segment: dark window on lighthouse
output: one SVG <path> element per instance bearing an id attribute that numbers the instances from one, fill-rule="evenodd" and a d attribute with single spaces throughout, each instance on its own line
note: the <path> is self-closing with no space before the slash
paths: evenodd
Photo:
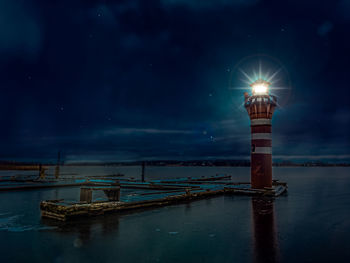
<path id="1" fill-rule="evenodd" d="M 252 152 L 255 152 L 255 144 L 252 144 L 251 149 L 252 147 Z"/>

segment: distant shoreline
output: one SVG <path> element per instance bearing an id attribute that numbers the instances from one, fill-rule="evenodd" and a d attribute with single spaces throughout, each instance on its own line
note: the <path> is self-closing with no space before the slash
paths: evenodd
<path id="1" fill-rule="evenodd" d="M 204 160 L 182 161 L 171 161 L 144 161 L 146 166 L 153 166 L 176 167 L 243 167 L 250 167 L 250 161 L 240 160 L 220 160 L 210 161 Z M 41 165 L 44 167 L 51 166 L 55 166 L 58 164 L 52 163 L 44 163 L 5 161 L 0 161 L 0 170 L 22 170 L 26 171 L 35 170 L 39 170 Z M 289 162 L 277 162 L 273 163 L 273 166 L 278 167 L 349 167 L 350 163 L 335 163 L 315 161 L 311 162 L 310 161 L 299 163 Z M 77 162 L 64 164 L 64 166 L 138 166 L 142 165 L 143 161 L 135 161 L 133 162 Z M 59 164 L 63 166 L 63 163 Z"/>

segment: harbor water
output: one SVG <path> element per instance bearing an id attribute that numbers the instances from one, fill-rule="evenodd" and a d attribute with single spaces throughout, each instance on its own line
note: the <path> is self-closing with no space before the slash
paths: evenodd
<path id="1" fill-rule="evenodd" d="M 65 223 L 41 219 L 39 205 L 41 200 L 58 199 L 79 200 L 79 187 L 39 189 L 32 190 L 0 192 L 0 243 L 1 262 L 187 262 L 347 262 L 350 257 L 348 246 L 350 240 L 350 167 L 275 167 L 273 171 L 274 178 L 288 183 L 288 193 L 275 199 L 258 199 L 247 196 L 220 196 L 188 203 L 80 219 Z M 166 178 L 211 176 L 218 173 L 232 175 L 232 180 L 241 182 L 249 181 L 249 167 L 146 167 L 146 180 Z M 106 167 L 102 166 L 86 167 L 61 167 L 61 177 L 78 177 L 124 173 L 126 178 L 133 177 L 139 179 L 141 174 L 141 167 Z M 1 171 L 0 175 L 27 174 L 31 172 L 11 171 Z M 97 194 L 94 198 L 102 198 Z"/>

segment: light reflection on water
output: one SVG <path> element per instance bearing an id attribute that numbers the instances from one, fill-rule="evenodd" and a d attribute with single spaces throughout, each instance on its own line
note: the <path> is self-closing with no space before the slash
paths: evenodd
<path id="1" fill-rule="evenodd" d="M 60 223 L 40 218 L 39 204 L 41 200 L 62 198 L 75 200 L 79 199 L 79 188 L 64 188 L 9 192 L 0 192 L 0 235 L 2 262 L 37 261 L 62 262 L 137 262 L 307 262 L 347 262 L 350 254 L 347 247 L 350 242 L 350 185 L 349 168 L 274 168 L 274 177 L 289 183 L 289 194 L 273 200 L 254 199 L 243 196 L 225 196 L 172 206 L 77 220 L 72 222 Z M 146 172 L 146 179 L 170 178 L 188 176 L 209 176 L 218 173 L 232 174 L 234 181 L 249 181 L 249 168 L 205 167 L 147 167 Z M 139 178 L 141 167 L 82 167 L 63 167 L 62 172 L 77 173 L 81 175 L 91 175 L 121 172 L 130 177 Z"/>
<path id="2" fill-rule="evenodd" d="M 254 262 L 280 262 L 279 257 L 279 252 L 276 227 L 275 223 L 274 202 L 273 198 L 258 198 L 254 197 L 251 199 L 252 207 L 252 227 L 253 231 L 254 253 Z"/>

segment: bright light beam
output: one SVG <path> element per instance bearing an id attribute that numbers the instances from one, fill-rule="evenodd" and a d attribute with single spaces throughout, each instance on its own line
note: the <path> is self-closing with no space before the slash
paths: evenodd
<path id="1" fill-rule="evenodd" d="M 241 69 L 239 69 L 241 72 L 250 82 L 254 82 L 254 79 L 253 79 L 245 72 Z"/>
<path id="2" fill-rule="evenodd" d="M 275 72 L 269 77 L 268 78 L 267 80 L 268 82 L 272 80 L 282 69 L 281 67 L 280 69 L 279 69 Z"/>

